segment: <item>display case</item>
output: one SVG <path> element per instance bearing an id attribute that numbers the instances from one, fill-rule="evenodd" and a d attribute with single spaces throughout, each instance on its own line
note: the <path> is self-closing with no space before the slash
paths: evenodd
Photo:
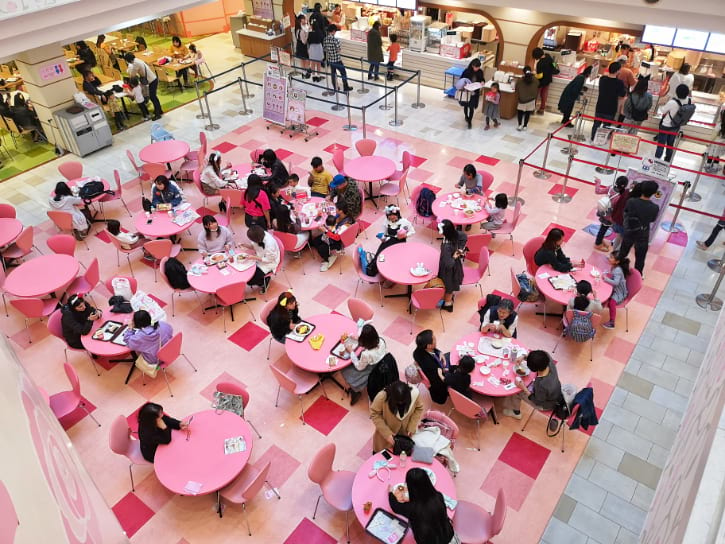
<path id="1" fill-rule="evenodd" d="M 440 22 L 433 22 L 427 30 L 428 34 L 426 48 L 424 49 L 428 52 L 439 54 L 442 39 L 446 34 L 448 26 L 444 23 Z"/>
<path id="2" fill-rule="evenodd" d="M 427 16 L 417 15 L 410 18 L 409 43 L 409 49 L 418 52 L 423 52 L 426 50 L 427 34 L 427 30 L 431 23 L 431 17 Z"/>

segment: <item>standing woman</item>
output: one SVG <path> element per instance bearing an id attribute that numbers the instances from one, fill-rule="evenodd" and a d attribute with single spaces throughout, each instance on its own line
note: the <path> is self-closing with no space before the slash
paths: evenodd
<path id="1" fill-rule="evenodd" d="M 571 126 L 570 118 L 576 102 L 582 94 L 586 80 L 588 79 L 592 71 L 592 67 L 590 64 L 568 84 L 563 91 L 559 99 L 558 108 L 563 115 L 561 125 Z"/>
<path id="2" fill-rule="evenodd" d="M 531 113 L 535 110 L 539 84 L 532 71 L 528 65 L 523 68 L 523 75 L 521 79 L 517 80 L 515 87 L 515 91 L 518 102 L 517 110 L 518 124 L 517 131 L 526 131 Z"/>
<path id="3" fill-rule="evenodd" d="M 483 83 L 484 79 L 481 62 L 478 58 L 474 58 L 463 72 L 460 79 L 467 79 L 472 83 Z M 467 102 L 462 102 L 464 109 L 464 115 L 469 129 L 472 129 L 472 119 L 478 106 L 480 97 L 480 88 L 469 93 L 469 98 Z"/>
<path id="4" fill-rule="evenodd" d="M 252 225 L 247 232 L 247 236 L 252 243 L 251 248 L 255 251 L 254 255 L 247 254 L 246 259 L 257 261 L 255 272 L 251 279 L 248 281 L 248 285 L 256 285 L 261 287 L 261 292 L 265 294 L 269 280 L 267 274 L 275 271 L 280 261 L 280 249 L 274 237 L 268 232 L 258 225 Z"/>
<path id="5" fill-rule="evenodd" d="M 285 343 L 287 334 L 294 329 L 295 325 L 301 321 L 299 314 L 299 308 L 296 297 L 288 290 L 279 294 L 277 303 L 267 317 L 267 324 L 274 339 L 281 343 Z"/>
<path id="6" fill-rule="evenodd" d="M 307 71 L 301 76 L 305 79 L 309 79 L 311 75 L 310 64 L 308 50 L 308 39 L 310 28 L 307 22 L 307 17 L 301 13 L 296 17 L 295 34 L 295 57 L 301 61 L 301 67 Z"/>
<path id="7" fill-rule="evenodd" d="M 247 188 L 244 195 L 243 204 L 245 211 L 245 225 L 250 228 L 254 225 L 258 225 L 265 230 L 270 227 L 271 223 L 270 214 L 271 205 L 267 194 L 263 189 L 262 179 L 257 174 L 249 174 L 247 182 Z"/>
<path id="8" fill-rule="evenodd" d="M 57 182 L 55 189 L 55 195 L 51 197 L 49 201 L 50 206 L 53 210 L 69 212 L 72 216 L 72 220 L 74 236 L 79 240 L 86 237 L 90 229 L 90 224 L 87 217 L 88 211 L 84 208 L 79 210 L 78 206 L 83 206 L 84 204 L 81 198 L 73 195 L 71 190 L 66 182 Z"/>
<path id="9" fill-rule="evenodd" d="M 379 80 L 379 71 L 380 65 L 384 60 L 382 45 L 382 38 L 380 32 L 381 21 L 375 21 L 372 26 L 372 29 L 368 32 L 367 39 L 367 59 L 370 65 L 367 80 Z"/>
<path id="10" fill-rule="evenodd" d="M 159 363 L 158 352 L 163 345 L 170 340 L 173 335 L 173 329 L 168 323 L 160 321 L 152 324 L 151 315 L 145 310 L 139 310 L 134 313 L 132 321 L 130 325 L 124 332 L 124 340 L 128 348 L 136 352 L 145 359 L 147 363 L 154 365 Z"/>
<path id="11" fill-rule="evenodd" d="M 323 41 L 325 37 L 328 24 L 326 17 L 321 12 L 322 5 L 318 2 L 314 4 L 314 9 L 309 19 L 310 27 L 307 44 L 309 61 L 316 75 L 312 77 L 313 82 L 317 82 L 321 81 L 322 64 L 324 57 Z"/>
<path id="12" fill-rule="evenodd" d="M 188 424 L 180 421 L 164 414 L 162 405 L 148 402 L 140 408 L 138 415 L 138 433 L 140 449 L 143 456 L 149 462 L 153 463 L 158 445 L 163 444 L 169 444 L 172 438 L 171 429 L 181 430 L 187 428 Z"/>
<path id="13" fill-rule="evenodd" d="M 453 293 L 459 290 L 463 279 L 463 259 L 465 255 L 464 249 L 467 242 L 467 236 L 463 231 L 458 231 L 450 220 L 446 219 L 438 224 L 439 233 L 443 235 L 443 240 L 441 244 L 438 272 L 438 277 L 442 279 L 445 285 L 445 291 L 442 309 L 453 313 Z"/>
<path id="14" fill-rule="evenodd" d="M 387 448 L 393 449 L 396 435 L 412 436 L 416 431 L 424 410 L 423 404 L 418 389 L 398 380 L 388 385 L 376 395 L 370 406 L 370 417 L 376 429 L 373 438 L 373 452 L 379 452 Z"/>
<path id="15" fill-rule="evenodd" d="M 624 122 L 633 125 L 641 125 L 649 116 L 649 111 L 652 107 L 653 97 L 648 91 L 649 78 L 640 78 L 635 85 L 625 102 L 623 108 Z M 631 127 L 627 127 L 630 134 L 636 134 L 638 129 Z"/>
<path id="16" fill-rule="evenodd" d="M 365 324 L 362 328 L 359 337 L 349 336 L 344 341 L 345 349 L 353 363 L 342 370 L 341 374 L 349 386 L 350 404 L 354 405 L 360 398 L 362 390 L 367 386 L 368 378 L 374 366 L 379 363 L 388 352 L 385 341 L 381 338 L 373 325 Z M 363 348 L 359 355 L 355 352 L 358 348 Z"/>

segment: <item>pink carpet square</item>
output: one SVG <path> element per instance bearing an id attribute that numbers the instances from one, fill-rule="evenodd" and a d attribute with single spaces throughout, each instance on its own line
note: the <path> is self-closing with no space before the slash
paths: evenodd
<path id="1" fill-rule="evenodd" d="M 162 372 L 158 372 L 156 377 L 152 378 L 148 376 L 142 376 L 140 371 L 135 370 L 129 386 L 145 399 L 150 400 L 163 392 L 168 395 L 168 388 Z M 174 377 L 173 371 L 167 369 L 166 376 L 173 392 Z"/>
<path id="2" fill-rule="evenodd" d="M 272 463 L 268 475 L 268 480 L 273 487 L 282 487 L 302 463 L 298 460 L 276 445 L 271 445 L 254 463 L 255 468 L 259 469 L 268 462 Z"/>
<path id="3" fill-rule="evenodd" d="M 154 513 L 142 500 L 133 493 L 130 492 L 113 506 L 112 509 L 126 535 L 130 538 L 148 521 L 153 517 Z"/>
<path id="4" fill-rule="evenodd" d="M 677 260 L 662 256 L 659 256 L 654 262 L 652 268 L 657 271 L 669 275 L 671 275 L 677 265 Z"/>
<path id="5" fill-rule="evenodd" d="M 348 410 L 324 396 L 320 396 L 316 401 L 305 410 L 304 415 L 304 421 L 309 425 L 325 435 L 329 434 L 347 414 Z"/>
<path id="6" fill-rule="evenodd" d="M 220 152 L 221 153 L 226 153 L 237 147 L 237 145 L 230 142 L 221 142 L 221 143 L 213 147 L 213 149 Z"/>
<path id="7" fill-rule="evenodd" d="M 255 150 L 263 147 L 266 145 L 265 142 L 260 141 L 255 139 L 252 139 L 241 145 L 238 147 L 242 147 L 251 151 L 251 150 Z"/>
<path id="8" fill-rule="evenodd" d="M 72 412 L 59 420 L 64 430 L 68 430 L 87 416 L 86 409 L 90 414 L 96 410 L 96 406 L 89 401 L 84 397 L 86 411 L 80 405 Z"/>
<path id="9" fill-rule="evenodd" d="M 606 407 L 609 400 L 614 389 L 614 386 L 596 378 L 592 378 L 587 386 L 592 387 L 594 392 L 595 406 Z"/>
<path id="10" fill-rule="evenodd" d="M 228 383 L 233 383 L 240 386 L 247 388 L 246 384 L 245 384 L 226 372 L 223 372 L 204 388 L 198 393 L 203 397 L 211 402 L 214 398 L 214 393 L 215 393 L 217 384 L 225 382 Z"/>
<path id="11" fill-rule="evenodd" d="M 463 157 L 457 156 L 450 159 L 446 164 L 455 168 L 463 169 L 464 166 L 473 162 L 470 158 Z"/>
<path id="12" fill-rule="evenodd" d="M 366 460 L 370 457 L 373 450 L 373 446 L 372 437 L 371 437 L 360 450 L 357 454 L 357 456 L 364 460 Z"/>
<path id="13" fill-rule="evenodd" d="M 135 493 L 145 504 L 155 512 L 157 512 L 167 504 L 176 494 L 170 491 L 161 484 L 152 469 L 146 478 L 139 484 L 136 478 Z M 140 471 L 135 474 L 140 474 Z"/>
<path id="14" fill-rule="evenodd" d="M 427 159 L 425 158 L 414 155 L 411 155 L 411 165 L 412 167 L 417 168 L 424 163 Z"/>
<path id="15" fill-rule="evenodd" d="M 336 539 L 318 527 L 314 522 L 307 518 L 303 518 L 302 520 L 294 530 L 287 538 L 283 544 L 336 544 Z"/>
<path id="16" fill-rule="evenodd" d="M 333 153 L 338 150 L 342 150 L 343 152 L 348 149 L 349 149 L 349 147 L 342 144 L 335 143 L 323 148 L 323 150 L 331 154 L 335 154 Z"/>
<path id="17" fill-rule="evenodd" d="M 100 240 L 107 244 L 111 243 L 110 237 L 109 237 L 108 233 L 104 230 L 103 230 L 96 233 L 95 236 Z"/>
<path id="18" fill-rule="evenodd" d="M 278 158 L 279 159 L 283 161 L 285 160 L 292 155 L 293 155 L 293 152 L 282 148 L 278 148 L 275 152 Z"/>
<path id="19" fill-rule="evenodd" d="M 674 232 L 669 234 L 667 242 L 673 244 L 683 247 L 686 247 L 688 242 L 688 236 L 686 232 L 682 231 Z"/>
<path id="20" fill-rule="evenodd" d="M 321 117 L 316 116 L 309 119 L 307 119 L 307 124 L 313 126 L 318 127 L 328 122 L 328 119 L 325 119 Z"/>
<path id="21" fill-rule="evenodd" d="M 435 185 L 432 185 L 428 183 L 422 183 L 421 186 L 429 189 L 435 193 L 436 194 L 440 192 L 442 188 Z"/>
<path id="22" fill-rule="evenodd" d="M 23 327 L 17 332 L 11 335 L 10 338 L 18 347 L 24 350 L 30 348 L 50 335 L 47 326 L 45 322 L 36 321 L 30 324 L 28 330 Z M 28 338 L 32 338 L 32 343 L 29 343 Z"/>
<path id="23" fill-rule="evenodd" d="M 605 356 L 624 364 L 626 364 L 630 357 L 635 347 L 635 344 L 621 338 L 615 337 L 610 341 L 609 345 L 604 354 Z"/>
<path id="24" fill-rule="evenodd" d="M 250 320 L 240 328 L 227 339 L 236 344 L 247 351 L 250 351 L 256 347 L 262 340 L 266 338 L 269 332 L 252 322 Z"/>
<path id="25" fill-rule="evenodd" d="M 541 233 L 542 236 L 546 236 L 551 229 L 556 228 L 561 229 L 564 233 L 564 242 L 568 242 L 576 231 L 577 230 L 555 223 L 550 223 Z"/>
<path id="26" fill-rule="evenodd" d="M 634 296 L 633 302 L 640 303 L 653 308 L 656 306 L 662 294 L 662 290 L 657 289 L 649 286 L 643 285 L 640 291 Z"/>
<path id="27" fill-rule="evenodd" d="M 503 488 L 506 498 L 507 506 L 517 511 L 520 510 L 535 482 L 535 480 L 501 461 L 497 460 L 481 486 L 481 490 L 495 498 L 499 490 Z"/>
<path id="28" fill-rule="evenodd" d="M 202 220 L 205 215 L 210 215 L 214 216 L 216 212 L 204 206 L 197 208 L 196 211 L 199 215 L 199 219 L 198 217 L 195 221 L 195 223 L 201 224 Z"/>
<path id="29" fill-rule="evenodd" d="M 313 300 L 333 310 L 350 297 L 351 293 L 333 285 L 329 285 L 314 295 Z M 337 269 L 337 262 L 335 266 L 326 273 L 330 278 L 330 283 L 340 281 L 340 276 Z M 345 257 L 337 257 L 341 259 Z"/>
<path id="30" fill-rule="evenodd" d="M 547 193 L 553 195 L 560 194 L 564 188 L 562 184 L 555 184 Z M 564 189 L 566 194 L 572 197 L 578 192 L 578 189 L 568 186 Z"/>
<path id="31" fill-rule="evenodd" d="M 536 479 L 552 451 L 518 433 L 514 433 L 500 454 L 498 459 L 503 462 L 525 474 L 531 478 Z"/>
<path id="32" fill-rule="evenodd" d="M 498 193 L 502 192 L 508 195 L 514 195 L 516 187 L 514 183 L 508 182 L 501 182 L 503 183 L 498 183 L 492 188 L 494 193 Z"/>
<path id="33" fill-rule="evenodd" d="M 416 168 L 409 170 L 408 179 L 421 182 L 430 179 L 434 173 L 428 170 Z"/>
<path id="34" fill-rule="evenodd" d="M 480 155 L 476 160 L 476 162 L 480 162 L 487 165 L 493 166 L 497 165 L 500 161 L 500 159 L 495 158 L 484 155 Z"/>
<path id="35" fill-rule="evenodd" d="M 404 345 L 409 345 L 414 339 L 416 334 L 422 330 L 422 327 L 415 325 L 413 328 L 413 334 L 411 334 L 411 324 L 412 316 L 405 314 L 405 317 L 400 316 L 393 320 L 383 332 L 384 338 L 392 339 Z M 401 314 L 405 312 L 405 310 L 401 308 L 400 312 Z M 403 288 L 401 287 L 403 286 L 395 288 L 398 289 Z"/>

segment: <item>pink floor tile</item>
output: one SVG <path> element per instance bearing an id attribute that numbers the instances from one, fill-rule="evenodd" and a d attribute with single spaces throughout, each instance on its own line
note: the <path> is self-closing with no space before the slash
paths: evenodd
<path id="1" fill-rule="evenodd" d="M 303 518 L 302 520 L 284 542 L 284 544 L 336 544 L 337 540 L 333 537 L 318 527 L 314 522 L 307 518 Z"/>
<path id="2" fill-rule="evenodd" d="M 307 124 L 313 126 L 318 127 L 328 122 L 328 119 L 316 116 L 311 118 L 307 119 Z"/>
<path id="3" fill-rule="evenodd" d="M 455 156 L 449 160 L 446 164 L 455 168 L 463 169 L 464 166 L 473 162 L 472 159 L 464 157 L 459 156 Z"/>
<path id="4" fill-rule="evenodd" d="M 213 149 L 220 152 L 221 153 L 226 153 L 237 147 L 236 145 L 229 142 L 223 142 L 213 147 Z"/>
<path id="5" fill-rule="evenodd" d="M 128 537 L 132 537 L 140 528 L 154 516 L 154 512 L 139 498 L 133 493 L 129 493 L 118 502 L 111 508 L 118 519 L 121 526 Z"/>
<path id="6" fill-rule="evenodd" d="M 624 364 L 628 361 L 635 346 L 635 344 L 621 338 L 615 337 L 610 341 L 609 345 L 604 354 L 605 356 L 615 360 Z"/>
<path id="7" fill-rule="evenodd" d="M 30 323 L 28 330 L 23 327 L 9 337 L 19 347 L 24 350 L 32 347 L 50 335 L 46 322 L 35 321 Z M 7 307 L 11 307 L 9 303 Z M 29 337 L 31 341 L 29 343 Z"/>
<path id="8" fill-rule="evenodd" d="M 442 190 L 441 187 L 427 183 L 422 183 L 421 186 L 429 189 L 435 193 L 436 194 L 437 194 Z"/>
<path id="9" fill-rule="evenodd" d="M 231 131 L 237 134 L 241 134 L 251 129 L 251 126 L 247 125 L 244 125 L 238 128 Z"/>
<path id="10" fill-rule="evenodd" d="M 160 370 L 155 378 L 141 376 L 143 375 L 137 369 L 134 373 L 135 378 L 132 378 L 128 385 L 140 395 L 149 401 L 161 393 L 168 395 L 168 389 L 162 372 Z M 173 370 L 167 370 L 166 375 L 173 392 L 173 386 L 175 379 L 173 374 Z"/>
<path id="11" fill-rule="evenodd" d="M 667 242 L 671 244 L 674 244 L 682 247 L 686 247 L 688 243 L 688 236 L 686 232 L 682 231 L 674 232 L 669 234 Z"/>
<path id="12" fill-rule="evenodd" d="M 413 334 L 411 334 L 411 324 L 412 316 L 405 314 L 405 316 L 396 317 L 383 331 L 383 336 L 396 341 L 404 345 L 408 345 L 413 342 L 415 337 L 422 329 L 421 327 L 417 325 L 413 327 Z M 401 313 L 406 311 L 402 310 Z M 399 289 L 400 287 L 395 288 Z"/>
<path id="13" fill-rule="evenodd" d="M 480 155 L 480 156 L 476 158 L 476 162 L 479 162 L 488 165 L 493 166 L 497 165 L 500 161 L 500 159 L 495 158 L 484 155 Z"/>
<path id="14" fill-rule="evenodd" d="M 553 195 L 560 194 L 564 188 L 562 184 L 555 184 L 547 193 Z M 564 189 L 566 194 L 572 197 L 578 192 L 578 189 L 568 186 Z"/>
<path id="15" fill-rule="evenodd" d="M 357 456 L 366 461 L 370 456 L 373 449 L 373 445 L 372 438 L 370 438 L 360 450 L 357 454 Z"/>
<path id="16" fill-rule="evenodd" d="M 224 372 L 218 376 L 209 384 L 203 389 L 198 393 L 203 397 L 212 402 L 214 399 L 214 393 L 216 392 L 216 388 L 217 384 L 222 383 L 232 383 L 247 388 L 246 384 L 245 384 L 228 373 Z"/>
<path id="17" fill-rule="evenodd" d="M 653 270 L 664 273 L 668 275 L 672 274 L 672 273 L 677 265 L 677 260 L 666 257 L 660 256 L 654 260 L 652 267 Z"/>
<path id="18" fill-rule="evenodd" d="M 135 489 L 136 496 L 147 506 L 157 513 L 176 495 L 161 484 L 153 471 L 144 479 L 140 483 L 136 482 Z"/>
<path id="19" fill-rule="evenodd" d="M 255 139 L 250 139 L 250 140 L 240 146 L 251 151 L 251 150 L 255 150 L 261 148 L 265 145 L 265 142 L 260 141 Z"/>
<path id="20" fill-rule="evenodd" d="M 411 167 L 418 168 L 428 159 L 414 155 L 411 155 Z"/>
<path id="21" fill-rule="evenodd" d="M 350 149 L 349 147 L 338 143 L 334 143 L 322 149 L 325 151 L 331 154 L 338 150 L 342 150 L 343 152 L 348 149 Z"/>
<path id="22" fill-rule="evenodd" d="M 97 407 L 84 397 L 86 411 L 80 405 L 72 412 L 61 419 L 59 421 L 64 430 L 68 430 L 87 416 L 86 409 L 89 413 L 93 413 Z"/>
<path id="23" fill-rule="evenodd" d="M 96 233 L 95 236 L 100 240 L 106 243 L 110 244 L 111 242 L 110 238 L 108 234 L 105 230 Z"/>
<path id="24" fill-rule="evenodd" d="M 411 180 L 421 182 L 425 181 L 431 178 L 434 174 L 433 172 L 423 169 L 416 168 L 409 170 L 408 179 Z M 409 182 L 409 186 L 413 187 L 412 186 Z"/>
<path id="25" fill-rule="evenodd" d="M 229 340 L 247 351 L 250 351 L 256 347 L 261 341 L 267 337 L 268 331 L 262 328 L 250 321 L 248 321 L 227 339 Z M 239 319 L 238 314 L 237 315 L 237 319 Z"/>
<path id="26" fill-rule="evenodd" d="M 334 309 L 347 300 L 351 295 L 351 293 L 332 285 L 328 285 L 311 298 L 317 302 L 331 309 Z M 337 282 L 340 277 L 338 270 L 339 263 L 336 263 L 329 271 L 325 273 L 330 278 L 330 282 Z M 338 257 L 338 261 L 340 259 L 346 257 Z"/>
<path id="27" fill-rule="evenodd" d="M 268 475 L 268 480 L 272 486 L 278 488 L 284 485 L 300 466 L 300 461 L 293 457 L 284 450 L 273 444 L 255 461 L 254 466 L 258 469 L 268 462 L 272 463 Z"/>
<path id="28" fill-rule="evenodd" d="M 323 396 L 321 396 L 304 411 L 304 421 L 309 425 L 325 435 L 328 435 L 348 413 L 347 409 L 332 401 Z"/>
<path id="29" fill-rule="evenodd" d="M 556 228 L 561 229 L 564 233 L 564 241 L 568 242 L 576 231 L 576 230 L 562 225 L 557 223 L 551 223 L 542 231 L 541 236 L 546 236 L 551 229 Z"/>
<path id="30" fill-rule="evenodd" d="M 499 183 L 494 182 L 494 187 L 493 185 L 492 190 L 493 194 L 501 192 L 505 193 L 510 196 L 514 195 L 516 187 L 514 183 L 509 182 L 505 182 Z"/>
<path id="31" fill-rule="evenodd" d="M 662 291 L 651 287 L 644 284 L 641 289 L 634 298 L 635 299 L 632 300 L 650 307 L 654 308 L 658 302 L 662 294 Z"/>
<path id="32" fill-rule="evenodd" d="M 506 497 L 506 505 L 514 510 L 519 511 L 536 481 L 534 479 L 524 474 L 505 463 L 500 460 L 497 460 L 488 474 L 480 489 L 494 498 L 500 489 L 503 489 Z"/>
<path id="33" fill-rule="evenodd" d="M 596 378 L 592 378 L 589 383 L 588 386 L 593 388 L 594 394 L 594 400 L 595 406 L 605 407 L 606 406 L 614 389 L 614 385 L 605 382 Z"/>
<path id="34" fill-rule="evenodd" d="M 280 148 L 278 148 L 275 152 L 277 156 L 280 160 L 284 161 L 293 154 L 293 152 L 286 149 Z"/>
<path id="35" fill-rule="evenodd" d="M 501 453 L 498 459 L 503 462 L 525 474 L 531 478 L 536 479 L 552 451 L 517 433 L 513 433 L 511 437 Z M 537 422 L 531 422 L 533 426 Z"/>

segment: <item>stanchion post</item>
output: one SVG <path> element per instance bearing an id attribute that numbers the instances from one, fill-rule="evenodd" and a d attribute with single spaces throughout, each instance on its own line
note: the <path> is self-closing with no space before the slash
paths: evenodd
<path id="1" fill-rule="evenodd" d="M 194 84 L 197 97 L 198 104 L 200 109 L 200 113 L 196 115 L 197 120 L 198 119 L 203 119 L 207 117 L 207 115 L 204 110 L 202 103 L 199 87 L 198 81 L 195 81 Z"/>
<path id="2" fill-rule="evenodd" d="M 725 252 L 721 258 L 722 259 L 712 259 L 708 260 L 707 265 L 710 269 L 716 272 L 719 272 L 721 267 L 725 266 Z"/>
<path id="3" fill-rule="evenodd" d="M 679 215 L 685 196 L 691 184 L 688 180 L 683 183 L 683 190 L 677 207 L 672 221 L 663 221 L 660 225 L 662 229 L 668 232 L 680 232 L 685 230 L 683 226 L 677 223 L 677 219 Z"/>
<path id="4" fill-rule="evenodd" d="M 353 131 L 357 130 L 357 126 L 352 123 L 351 114 L 350 101 L 349 92 L 346 92 L 347 112 L 348 123 L 345 125 L 343 125 L 343 130 L 348 131 Z"/>
<path id="5" fill-rule="evenodd" d="M 339 103 L 339 94 L 336 88 L 335 91 L 335 99 L 336 103 L 330 108 L 334 111 L 340 111 L 346 107 Z M 345 91 L 344 94 L 348 95 L 348 91 Z"/>
<path id="6" fill-rule="evenodd" d="M 575 149 L 573 145 L 573 134 L 572 136 L 571 134 L 567 136 L 569 141 L 568 145 L 562 148 L 560 151 L 562 154 L 575 155 L 578 153 L 578 149 Z"/>
<path id="7" fill-rule="evenodd" d="M 388 77 L 384 78 L 384 103 L 380 105 L 379 104 L 379 109 L 382 110 L 386 111 L 392 108 L 388 104 L 388 93 L 387 78 Z"/>
<path id="8" fill-rule="evenodd" d="M 520 159 L 515 188 L 514 195 L 508 196 L 508 207 L 514 207 L 518 201 L 522 206 L 526 203 L 523 198 L 519 197 L 519 192 L 523 169 L 525 163 L 524 159 Z"/>
<path id="9" fill-rule="evenodd" d="M 708 156 L 707 150 L 702 155 L 702 160 L 692 187 L 686 199 L 691 202 L 697 202 L 701 201 L 702 197 L 696 191 L 697 186 L 703 171 L 705 167 Z"/>
<path id="10" fill-rule="evenodd" d="M 205 130 L 214 130 L 219 129 L 219 125 L 213 122 L 212 116 L 208 101 L 208 93 L 204 92 L 204 99 L 207 111 L 209 123 L 205 126 Z"/>
<path id="11" fill-rule="evenodd" d="M 398 119 L 398 110 L 397 91 L 397 87 L 395 87 L 394 90 L 394 119 L 388 122 L 390 126 L 395 126 L 395 127 L 403 125 L 403 121 Z"/>
<path id="12" fill-rule="evenodd" d="M 559 203 L 567 203 L 571 201 L 572 197 L 566 193 L 568 179 L 571 168 L 573 161 L 573 156 L 569 155 L 568 159 L 566 172 L 564 176 L 564 181 L 561 192 L 552 196 L 552 200 L 553 200 Z"/>
<path id="13" fill-rule="evenodd" d="M 606 175 L 610 175 L 614 172 L 614 168 L 609 168 L 609 162 L 611 154 L 607 152 L 604 166 L 599 166 L 595 167 L 595 171 L 601 174 Z"/>
<path id="14" fill-rule="evenodd" d="M 366 94 L 371 90 L 365 87 L 364 64 L 364 60 L 361 56 L 360 58 L 360 64 L 361 78 L 360 76 L 361 82 L 361 86 L 357 91 L 358 94 Z"/>
<path id="15" fill-rule="evenodd" d="M 551 174 L 545 171 L 546 165 L 547 163 L 549 150 L 551 141 L 553 137 L 553 133 L 548 133 L 545 148 L 543 161 L 540 169 L 534 172 L 534 177 L 541 179 L 549 179 L 551 176 Z"/>
<path id="16" fill-rule="evenodd" d="M 363 134 L 363 138 L 367 138 L 366 131 L 366 107 L 362 107 L 362 124 Z"/>
<path id="17" fill-rule="evenodd" d="M 586 137 L 583 133 L 583 123 L 584 125 L 583 113 L 585 109 L 588 102 L 588 98 L 584 97 L 582 102 L 582 106 L 579 112 L 576 114 L 577 120 L 575 124 L 575 132 L 573 138 L 576 141 L 585 141 Z"/>
<path id="18" fill-rule="evenodd" d="M 239 111 L 240 114 L 245 116 L 253 113 L 253 110 L 248 109 L 246 101 L 245 94 L 241 78 L 238 78 L 238 81 L 243 104 L 243 109 Z"/>
<path id="19" fill-rule="evenodd" d="M 332 73 L 332 67 L 330 67 L 329 73 L 328 71 L 324 71 L 325 77 L 325 86 L 327 90 L 324 91 L 320 94 L 323 96 L 330 96 L 336 93 L 336 87 L 333 91 L 330 86 L 330 83 L 332 79 L 331 75 Z M 330 76 L 329 78 L 327 77 Z"/>
<path id="20" fill-rule="evenodd" d="M 243 78 L 244 81 L 245 95 L 246 98 L 253 98 L 254 96 L 255 95 L 249 92 L 247 76 L 246 75 L 246 66 L 243 62 L 242 66 Z"/>
<path id="21" fill-rule="evenodd" d="M 412 108 L 417 109 L 421 109 L 425 108 L 425 104 L 421 102 L 420 98 L 421 78 L 421 72 L 419 69 L 417 72 L 417 92 L 416 90 L 417 95 L 416 102 L 411 105 Z"/>
<path id="22" fill-rule="evenodd" d="M 709 309 L 713 311 L 717 311 L 721 310 L 723 303 L 722 299 L 721 299 L 716 296 L 722 281 L 725 274 L 725 266 L 721 266 L 719 270 L 719 275 L 710 294 L 703 293 L 696 296 L 696 302 L 702 309 Z"/>

